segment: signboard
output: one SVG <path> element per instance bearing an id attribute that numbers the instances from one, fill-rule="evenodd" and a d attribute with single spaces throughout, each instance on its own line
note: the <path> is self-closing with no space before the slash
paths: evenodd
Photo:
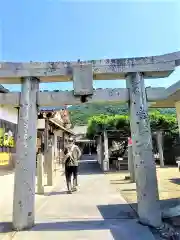
<path id="1" fill-rule="evenodd" d="M 5 120 L 0 120 L 0 166 L 1 166 L 9 165 L 11 158 L 11 154 L 14 153 L 15 153 L 15 144 L 17 128 L 17 125 L 14 123 L 9 122 Z"/>
<path id="2" fill-rule="evenodd" d="M 11 153 L 4 152 L 0 152 L 0 166 L 10 165 L 9 164 L 9 162 L 11 158 Z"/>
<path id="3" fill-rule="evenodd" d="M 128 137 L 128 146 L 132 146 L 132 138 Z"/>
<path id="4" fill-rule="evenodd" d="M 7 132 L 5 128 L 0 128 L 0 147 L 7 147 L 14 148 L 15 146 L 15 142 L 13 134 L 13 132 L 9 129 Z"/>
<path id="5" fill-rule="evenodd" d="M 78 64 L 74 66 L 73 67 L 73 81 L 74 95 L 82 96 L 87 95 L 92 95 L 93 93 L 93 75 L 92 66 L 91 64 L 81 65 L 83 64 Z"/>

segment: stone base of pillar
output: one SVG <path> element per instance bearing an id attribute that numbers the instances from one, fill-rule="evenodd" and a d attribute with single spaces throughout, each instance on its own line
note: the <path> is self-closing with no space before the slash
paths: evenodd
<path id="1" fill-rule="evenodd" d="M 109 161 L 104 160 L 103 162 L 103 166 L 102 167 L 104 172 L 110 171 L 109 170 Z"/>
<path id="2" fill-rule="evenodd" d="M 179 232 L 176 230 L 174 230 L 176 229 L 169 224 L 165 223 L 163 224 L 162 225 L 162 226 L 158 228 L 155 228 L 155 230 L 160 234 L 158 235 L 162 238 L 160 239 L 175 240 L 179 240 L 180 238 Z"/>

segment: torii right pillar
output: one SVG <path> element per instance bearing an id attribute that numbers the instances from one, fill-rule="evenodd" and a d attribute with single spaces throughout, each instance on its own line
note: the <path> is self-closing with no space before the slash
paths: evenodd
<path id="1" fill-rule="evenodd" d="M 157 183 L 156 168 L 152 149 L 152 141 L 150 125 L 148 117 L 148 110 L 145 91 L 144 80 L 142 73 L 128 73 L 126 79 L 129 87 L 130 103 L 131 132 L 133 147 L 134 162 L 137 192 L 138 210 L 139 219 L 141 223 L 154 227 L 158 227 L 162 225 L 162 220 L 160 207 L 158 190 Z"/>

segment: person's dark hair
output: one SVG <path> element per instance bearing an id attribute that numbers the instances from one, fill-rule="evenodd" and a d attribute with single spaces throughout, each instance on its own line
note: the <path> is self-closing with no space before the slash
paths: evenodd
<path id="1" fill-rule="evenodd" d="M 69 142 L 72 142 L 70 143 L 74 142 L 74 140 L 71 136 L 71 138 L 69 138 Z"/>

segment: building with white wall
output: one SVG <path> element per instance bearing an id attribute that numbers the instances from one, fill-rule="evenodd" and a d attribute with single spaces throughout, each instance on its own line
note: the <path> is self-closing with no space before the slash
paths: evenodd
<path id="1" fill-rule="evenodd" d="M 18 116 L 18 109 L 13 107 L 9 107 L 2 105 L 0 105 L 0 169 L 8 168 L 12 168 L 14 164 L 15 152 L 15 142 L 17 130 Z M 2 86 L 0 84 L 0 91 L 1 93 L 5 93 L 10 92 Z"/>
<path id="2" fill-rule="evenodd" d="M 8 107 L 6 106 L 0 105 L 0 120 L 3 120 L 8 121 L 12 123 L 17 124 L 18 118 L 18 109 L 12 107 Z"/>
<path id="3" fill-rule="evenodd" d="M 8 168 L 13 168 L 15 161 L 15 151 L 16 151 L 15 147 L 17 131 L 18 119 L 18 108 L 2 105 L 0 103 L 0 169 Z M 53 129 L 53 133 L 57 142 L 55 146 L 55 150 L 56 154 L 54 155 L 59 155 L 58 153 L 62 147 L 68 141 L 69 135 L 74 135 L 70 128 L 72 127 L 68 111 L 66 107 L 58 111 L 54 109 L 40 109 L 40 112 L 38 114 L 38 122 L 37 127 L 38 131 L 37 146 L 37 151 L 41 146 L 43 140 L 38 138 L 45 129 L 49 131 Z M 0 85 L 0 93 L 8 93 L 9 90 Z M 48 119 L 48 125 L 44 124 Z"/>

